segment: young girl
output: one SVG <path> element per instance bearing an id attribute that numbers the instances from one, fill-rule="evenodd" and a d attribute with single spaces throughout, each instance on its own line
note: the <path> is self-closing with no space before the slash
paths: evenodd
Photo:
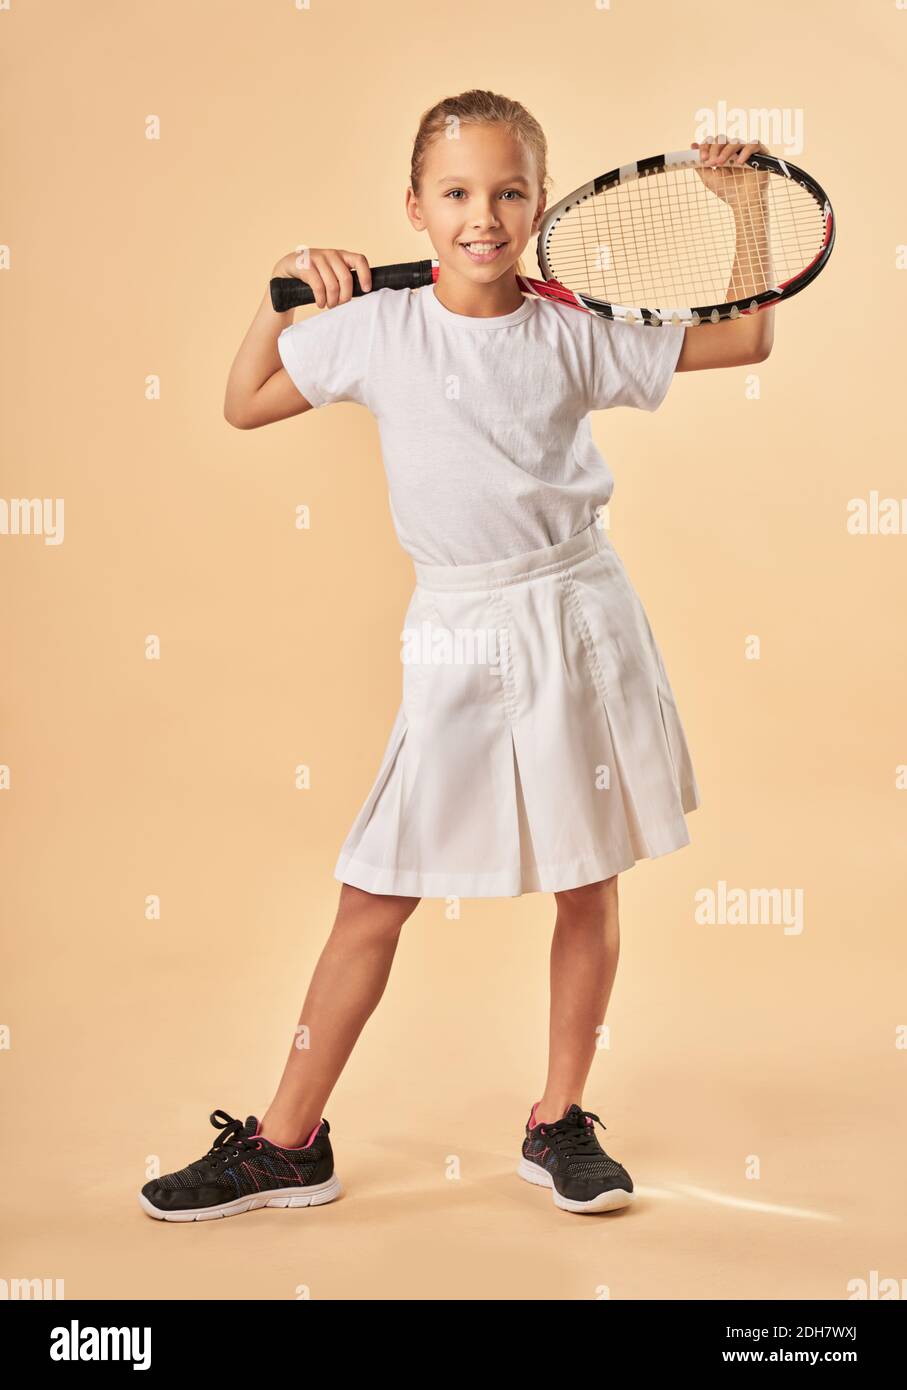
<path id="1" fill-rule="evenodd" d="M 693 330 L 631 327 L 520 293 L 521 252 L 540 227 L 548 181 L 544 132 L 521 104 L 482 90 L 443 100 L 423 116 L 414 145 L 406 208 L 413 228 L 427 231 L 441 266 L 435 286 L 412 291 L 383 289 L 352 298 L 351 268 L 370 292 L 366 256 L 332 248 L 280 259 L 271 274 L 305 280 L 323 312 L 299 321 L 273 311 L 267 292 L 230 370 L 224 415 L 237 428 L 250 429 L 338 401 L 359 401 L 377 416 L 396 534 L 414 562 L 416 583 L 404 624 L 403 699 L 375 780 L 340 851 L 334 875 L 342 884 L 337 915 L 301 1010 L 310 1046 L 292 1047 L 277 1093 L 259 1121 L 216 1111 L 209 1117 L 221 1134 L 203 1159 L 143 1186 L 139 1201 L 150 1217 L 173 1220 L 209 1219 L 260 1207 L 320 1204 L 340 1194 L 323 1107 L 386 984 L 401 930 L 422 896 L 500 897 L 550 891 L 558 903 L 551 956 L 550 1054 L 546 1086 L 529 1113 L 518 1171 L 571 1213 L 614 1209 L 631 1201 L 634 1186 L 626 1170 L 602 1150 L 582 1097 L 615 975 L 619 948 L 618 875 L 641 858 L 660 856 L 690 843 L 685 817 L 700 800 L 678 709 L 643 606 L 599 521 L 614 481 L 591 436 L 589 412 L 621 405 L 655 410 L 676 372 L 762 361 L 771 349 L 773 309 Z M 700 148 L 701 173 L 765 147 L 719 139 Z M 740 297 L 747 269 L 735 264 L 728 298 Z"/>

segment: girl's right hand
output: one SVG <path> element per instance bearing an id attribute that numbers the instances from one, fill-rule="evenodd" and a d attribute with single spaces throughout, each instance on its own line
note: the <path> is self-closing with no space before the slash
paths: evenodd
<path id="1" fill-rule="evenodd" d="M 353 288 L 351 270 L 355 270 L 363 292 L 371 290 L 371 273 L 366 257 L 362 254 L 339 249 L 326 249 L 303 247 L 298 251 L 290 253 L 277 262 L 272 273 L 273 277 L 298 278 L 312 289 L 318 308 L 333 307 L 351 300 Z"/>

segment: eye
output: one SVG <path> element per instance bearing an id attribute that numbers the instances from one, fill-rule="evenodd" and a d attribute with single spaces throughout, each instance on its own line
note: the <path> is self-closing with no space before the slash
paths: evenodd
<path id="1" fill-rule="evenodd" d="M 462 194 L 467 197 L 465 190 L 458 188 L 454 188 L 445 193 L 444 197 L 458 202 L 462 199 L 453 197 L 454 194 Z M 513 194 L 516 199 L 524 200 L 526 195 L 519 190 L 513 189 L 503 191 L 505 192 L 500 196 L 505 197 L 509 194 Z M 512 201 L 513 199 L 507 199 Z"/>

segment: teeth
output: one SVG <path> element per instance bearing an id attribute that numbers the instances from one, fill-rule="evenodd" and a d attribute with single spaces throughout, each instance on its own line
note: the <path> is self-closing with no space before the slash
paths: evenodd
<path id="1" fill-rule="evenodd" d="M 476 242 L 474 243 L 464 243 L 466 247 L 474 252 L 479 253 L 495 250 L 504 243 Z"/>

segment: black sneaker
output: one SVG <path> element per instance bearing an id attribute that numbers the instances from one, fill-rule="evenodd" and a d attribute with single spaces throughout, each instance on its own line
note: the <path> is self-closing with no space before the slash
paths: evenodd
<path id="1" fill-rule="evenodd" d="M 575 1213 L 591 1213 L 621 1208 L 633 1200 L 633 1183 L 627 1171 L 601 1148 L 594 1130 L 594 1120 L 606 1128 L 596 1114 L 584 1111 L 578 1104 L 571 1104 L 557 1122 L 535 1123 L 536 1102 L 530 1114 L 517 1173 L 528 1181 L 551 1189 L 556 1207 Z"/>
<path id="2" fill-rule="evenodd" d="M 262 1207 L 302 1207 L 330 1202 L 341 1194 L 341 1184 L 334 1173 L 332 1148 L 328 1135 L 330 1127 L 326 1119 L 320 1121 L 301 1148 L 283 1148 L 259 1134 L 260 1122 L 252 1115 L 243 1122 L 218 1109 L 210 1115 L 210 1121 L 221 1133 L 205 1156 L 185 1168 L 145 1183 L 138 1200 L 148 1216 L 167 1221 L 192 1221 L 226 1217 Z"/>

